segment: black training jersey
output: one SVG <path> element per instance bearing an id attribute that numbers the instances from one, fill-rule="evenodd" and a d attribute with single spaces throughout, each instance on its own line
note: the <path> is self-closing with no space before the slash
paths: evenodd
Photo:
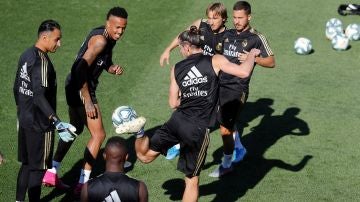
<path id="1" fill-rule="evenodd" d="M 218 78 L 212 66 L 212 56 L 206 56 L 200 53 L 190 56 L 176 64 L 174 72 L 176 81 L 180 89 L 181 93 L 180 101 L 180 105 L 177 110 L 181 112 L 192 120 L 203 125 L 208 126 L 212 124 L 211 119 L 215 110 L 215 107 L 217 103 L 218 95 Z"/>
<path id="2" fill-rule="evenodd" d="M 47 54 L 34 46 L 25 51 L 21 56 L 18 63 L 18 67 L 13 88 L 14 95 L 16 104 L 18 108 L 18 118 L 20 126 L 26 128 L 32 128 L 38 131 L 45 131 L 51 129 L 52 125 L 49 119 L 51 115 L 55 114 L 56 104 L 56 95 L 57 91 L 56 72 Z"/>
<path id="3" fill-rule="evenodd" d="M 236 64 L 240 64 L 238 57 L 239 53 L 243 53 L 245 51 L 249 51 L 254 48 L 261 50 L 260 56 L 263 57 L 273 56 L 273 53 L 264 35 L 261 34 L 251 27 L 250 29 L 243 32 L 239 33 L 234 29 L 226 30 L 223 39 L 222 43 L 223 49 L 223 54 L 227 59 Z M 237 91 L 240 89 L 247 93 L 248 92 L 251 75 L 246 78 L 241 78 L 222 72 L 221 71 L 219 75 L 220 83 L 221 88 L 224 86 L 228 88 L 232 88 Z"/>
<path id="4" fill-rule="evenodd" d="M 101 175 L 88 181 L 88 201 L 94 202 L 111 201 L 134 202 L 139 201 L 139 181 L 135 179 L 131 178 L 126 175 L 122 173 L 116 172 L 106 172 Z"/>
<path id="5" fill-rule="evenodd" d="M 108 70 L 111 65 L 113 64 L 112 59 L 112 52 L 113 48 L 116 44 L 115 40 L 111 39 L 104 26 L 102 26 L 92 30 L 86 38 L 84 42 L 83 42 L 72 67 L 71 72 L 68 76 L 66 82 L 66 87 L 70 86 L 77 95 L 81 87 L 76 83 L 78 82 L 73 80 L 76 78 L 79 78 L 74 75 L 77 73 L 76 68 L 78 63 L 85 53 L 88 48 L 88 44 L 91 37 L 98 35 L 103 35 L 107 40 L 106 46 L 101 53 L 99 53 L 94 61 L 90 66 L 88 70 L 87 80 L 90 93 L 95 92 L 98 84 L 98 79 L 103 71 L 104 70 Z M 78 95 L 73 96 L 80 99 Z M 73 103 L 67 103 L 71 105 Z M 80 102 L 75 102 L 78 103 Z"/>
<path id="6" fill-rule="evenodd" d="M 207 20 L 201 20 L 199 28 L 200 32 L 200 33 L 204 38 L 204 43 L 201 48 L 202 48 L 203 52 L 204 55 L 208 55 L 212 56 L 216 53 L 220 53 L 222 50 L 221 45 L 221 41 L 225 32 L 218 33 L 214 33 L 211 28 L 209 24 L 205 21 Z"/>

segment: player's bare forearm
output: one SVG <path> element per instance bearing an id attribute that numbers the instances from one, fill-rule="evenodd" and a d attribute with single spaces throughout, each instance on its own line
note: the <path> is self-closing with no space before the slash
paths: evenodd
<path id="1" fill-rule="evenodd" d="M 256 64 L 257 64 L 263 67 L 268 68 L 274 68 L 275 66 L 275 60 L 274 56 L 269 56 L 267 57 L 256 57 L 255 60 Z"/>

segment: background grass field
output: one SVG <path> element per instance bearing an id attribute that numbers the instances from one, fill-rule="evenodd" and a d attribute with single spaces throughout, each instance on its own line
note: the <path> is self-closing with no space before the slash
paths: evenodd
<path id="1" fill-rule="evenodd" d="M 342 52 L 332 50 L 329 41 L 325 39 L 324 31 L 326 21 L 333 17 L 339 18 L 345 26 L 351 23 L 360 23 L 360 16 L 338 16 L 336 9 L 341 2 L 334 0 L 313 1 L 309 0 L 297 1 L 275 0 L 269 1 L 251 0 L 253 11 L 252 25 L 266 35 L 276 56 L 276 69 L 268 69 L 257 67 L 253 75 L 249 100 L 243 115 L 244 122 L 247 126 L 244 132 L 243 141 L 249 152 L 248 158 L 236 166 L 236 172 L 221 179 L 212 179 L 207 176 L 221 160 L 221 141 L 218 130 L 213 132 L 205 166 L 201 175 L 200 192 L 200 201 L 358 201 L 360 197 L 359 135 L 360 107 L 359 80 L 360 42 L 352 42 L 349 50 Z M 0 168 L 0 201 L 14 201 L 17 172 L 19 168 L 17 157 L 16 115 L 12 89 L 18 59 L 21 53 L 35 42 L 37 29 L 40 22 L 49 18 L 57 19 L 62 26 L 63 35 L 62 46 L 57 53 L 50 55 L 56 68 L 58 77 L 58 114 L 64 120 L 68 120 L 64 92 L 64 81 L 79 47 L 90 29 L 104 23 L 106 13 L 112 6 L 121 5 L 129 11 L 128 27 L 124 37 L 114 49 L 114 61 L 125 67 L 125 74 L 117 78 L 105 73 L 101 76 L 98 97 L 104 118 L 104 125 L 109 138 L 114 132 L 110 118 L 113 109 L 120 105 L 131 105 L 140 114 L 148 118 L 146 129 L 153 130 L 167 120 L 171 112 L 167 103 L 169 68 L 160 68 L 159 57 L 165 47 L 175 35 L 195 20 L 204 16 L 206 7 L 211 1 L 168 1 L 164 0 L 150 1 L 98 1 L 94 3 L 79 0 L 69 1 L 20 1 L 2 0 L 0 4 L 1 18 L 0 79 L 1 83 L 0 100 L 0 150 L 7 160 Z M 176 160 L 168 161 L 160 157 L 150 165 L 144 165 L 137 161 L 132 151 L 130 159 L 135 165 L 127 174 L 145 181 L 148 186 L 151 201 L 181 201 L 184 182 L 182 174 L 176 170 Z M 63 163 L 61 174 L 67 183 L 76 183 L 84 147 L 89 137 L 87 130 L 77 139 Z M 300 36 L 308 37 L 313 41 L 314 53 L 307 56 L 296 55 L 293 51 L 293 41 Z M 42 195 L 45 201 L 71 201 L 71 194 L 59 192 L 50 188 L 43 188 Z M 234 1 L 223 1 L 227 6 L 229 13 L 228 27 L 232 27 L 231 11 Z M 173 51 L 171 61 L 172 65 L 181 59 L 178 51 Z M 93 173 L 95 175 L 104 170 L 100 161 Z M 128 137 L 129 146 L 131 149 L 135 139 Z"/>

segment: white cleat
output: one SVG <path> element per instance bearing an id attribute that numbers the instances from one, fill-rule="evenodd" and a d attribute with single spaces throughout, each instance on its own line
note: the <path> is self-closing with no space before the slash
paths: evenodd
<path id="1" fill-rule="evenodd" d="M 144 126 L 146 122 L 146 121 L 145 117 L 139 117 L 137 118 L 127 122 L 125 122 L 119 125 L 115 130 L 116 133 L 118 134 L 135 133 L 139 132 Z"/>

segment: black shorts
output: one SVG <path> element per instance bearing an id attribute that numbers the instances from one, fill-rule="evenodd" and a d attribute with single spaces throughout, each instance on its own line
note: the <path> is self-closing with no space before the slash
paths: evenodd
<path id="1" fill-rule="evenodd" d="M 54 145 L 54 131 L 40 132 L 30 128 L 19 127 L 18 134 L 18 160 L 23 164 L 28 165 L 32 169 L 45 169 L 52 168 L 52 160 Z"/>
<path id="2" fill-rule="evenodd" d="M 67 78 L 66 77 L 65 91 L 67 104 L 70 106 L 75 107 L 83 106 L 82 97 L 79 89 L 78 91 L 77 88 L 75 84 L 71 81 L 71 77 L 69 74 Z M 89 93 L 93 104 L 97 104 L 98 102 L 96 96 L 96 90 L 89 87 Z"/>
<path id="3" fill-rule="evenodd" d="M 218 120 L 221 125 L 230 130 L 234 130 L 234 127 L 236 122 L 239 117 L 239 115 L 244 106 L 245 103 L 248 97 L 248 93 L 241 91 L 237 91 L 231 90 L 224 88 L 220 88 L 219 91 L 219 107 Z"/>
<path id="4" fill-rule="evenodd" d="M 166 155 L 167 150 L 177 143 L 180 143 L 180 154 L 177 169 L 182 172 L 188 177 L 199 176 L 201 170 L 204 164 L 206 156 L 208 146 L 210 141 L 209 134 L 209 129 L 203 126 L 199 126 L 196 122 L 190 120 L 183 115 L 179 112 L 174 112 L 170 119 L 159 129 L 155 133 L 150 140 L 150 149 L 154 151 L 162 153 L 164 155 Z"/>
<path id="5" fill-rule="evenodd" d="M 81 134 L 83 130 L 85 125 L 87 125 L 87 118 L 84 106 L 76 107 L 70 107 L 69 105 L 68 112 L 70 120 L 70 124 L 71 124 L 76 128 L 76 132 L 79 136 Z"/>

